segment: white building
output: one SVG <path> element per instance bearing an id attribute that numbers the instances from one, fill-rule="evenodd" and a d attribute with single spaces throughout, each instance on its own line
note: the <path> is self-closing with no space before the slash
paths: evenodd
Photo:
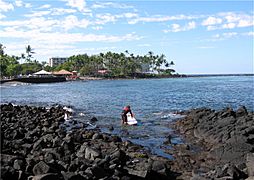
<path id="1" fill-rule="evenodd" d="M 53 57 L 49 59 L 49 66 L 51 67 L 56 66 L 62 64 L 68 60 L 68 58 L 66 57 Z"/>

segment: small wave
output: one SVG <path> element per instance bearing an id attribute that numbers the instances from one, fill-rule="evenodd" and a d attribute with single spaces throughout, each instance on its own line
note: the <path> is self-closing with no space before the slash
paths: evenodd
<path id="1" fill-rule="evenodd" d="M 167 118 L 173 119 L 177 119 L 185 117 L 185 115 L 178 114 L 174 113 L 171 113 L 161 116 L 161 119 L 169 119 Z"/>
<path id="2" fill-rule="evenodd" d="M 28 85 L 31 83 L 26 83 L 14 81 L 12 82 L 7 82 L 3 84 L 1 84 L 1 87 L 12 87 L 21 86 Z"/>
<path id="3" fill-rule="evenodd" d="M 81 116 L 85 116 L 85 114 L 81 112 L 77 115 Z"/>
<path id="4" fill-rule="evenodd" d="M 161 112 L 156 112 L 152 114 L 156 115 L 161 115 L 163 113 Z"/>

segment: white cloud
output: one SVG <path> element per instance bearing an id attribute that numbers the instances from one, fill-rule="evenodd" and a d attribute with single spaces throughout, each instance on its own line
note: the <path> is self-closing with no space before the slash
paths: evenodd
<path id="1" fill-rule="evenodd" d="M 229 38 L 237 36 L 239 34 L 236 32 L 231 32 L 227 33 L 223 33 L 222 36 L 225 38 Z"/>
<path id="2" fill-rule="evenodd" d="M 227 32 L 229 33 L 225 33 L 217 34 L 213 35 L 211 39 L 207 39 L 206 41 L 211 42 L 221 41 L 229 39 L 236 37 L 239 37 L 237 36 L 242 35 L 236 32 Z"/>
<path id="3" fill-rule="evenodd" d="M 197 19 L 204 16 L 200 15 L 200 16 L 191 15 L 187 15 L 179 14 L 181 15 L 170 16 L 154 15 L 155 16 L 145 17 L 141 17 L 135 16 L 138 18 L 133 19 L 128 21 L 129 24 L 135 24 L 141 22 L 162 22 L 178 20 L 186 20 Z"/>
<path id="4" fill-rule="evenodd" d="M 5 2 L 2 0 L 0 0 L 0 12 L 8 12 L 10 10 L 14 10 L 14 6 L 10 3 Z"/>
<path id="5" fill-rule="evenodd" d="M 14 30 L 12 31 L 0 31 L 0 37 L 7 38 L 18 38 L 25 39 L 29 41 L 33 41 L 37 43 L 45 43 L 66 44 L 70 44 L 80 42 L 112 42 L 129 41 L 133 41 L 142 39 L 143 37 L 139 36 L 134 33 L 131 33 L 120 36 L 108 35 L 89 34 L 75 33 L 66 33 L 56 32 L 52 33 L 48 32 L 41 32 L 37 30 L 26 31 L 18 30 Z"/>
<path id="6" fill-rule="evenodd" d="M 248 19 L 244 20 L 240 20 L 238 23 L 237 27 L 249 27 L 254 25 L 254 23 L 253 19 Z"/>
<path id="7" fill-rule="evenodd" d="M 172 32 L 176 32 L 181 31 L 181 28 L 179 24 L 172 24 Z"/>
<path id="8" fill-rule="evenodd" d="M 8 28 L 19 29 L 24 31 L 28 31 L 32 29 L 32 30 L 43 31 L 49 31 L 55 26 L 59 25 L 61 23 L 57 20 L 49 19 L 47 19 L 43 17 L 35 17 L 37 18 L 32 18 L 28 20 L 18 21 L 19 20 L 13 21 L 0 21 L 0 23 L 2 26 L 6 26 Z M 14 31 L 13 33 L 15 33 Z"/>
<path id="9" fill-rule="evenodd" d="M 170 19 L 170 17 L 166 16 L 155 16 L 153 17 L 139 17 L 135 19 L 129 20 L 128 23 L 131 24 L 135 24 L 139 22 L 162 22 L 169 21 Z"/>
<path id="10" fill-rule="evenodd" d="M 33 6 L 29 3 L 26 3 L 25 6 L 27 8 L 31 8 Z"/>
<path id="11" fill-rule="evenodd" d="M 192 21 L 188 23 L 186 27 L 186 31 L 187 30 L 195 29 L 196 27 L 196 23 L 193 21 Z"/>
<path id="12" fill-rule="evenodd" d="M 219 15 L 226 19 L 228 23 L 236 22 L 240 20 L 242 17 L 243 19 L 245 15 L 241 14 L 239 14 L 232 12 L 226 12 L 224 13 L 219 13 Z"/>
<path id="13" fill-rule="evenodd" d="M 50 4 L 46 4 L 41 6 L 37 9 L 47 9 L 51 7 L 51 5 Z"/>
<path id="14" fill-rule="evenodd" d="M 100 30 L 104 28 L 101 26 L 95 26 L 91 28 L 95 30 Z"/>
<path id="15" fill-rule="evenodd" d="M 69 17 L 68 15 L 62 23 L 62 27 L 63 26 L 65 30 L 67 30 L 71 29 L 75 27 L 83 28 L 87 28 L 87 27 L 90 23 L 90 21 L 86 19 L 83 19 L 79 21 L 77 17 L 73 15 L 69 15 Z"/>
<path id="16" fill-rule="evenodd" d="M 185 25 L 181 27 L 179 24 L 173 24 L 171 25 L 171 29 L 165 30 L 163 30 L 164 33 L 173 32 L 177 32 L 188 31 L 196 28 L 196 23 L 194 21 L 190 21 L 192 22 L 189 22 Z"/>
<path id="17" fill-rule="evenodd" d="M 218 18 L 210 16 L 210 17 L 207 18 L 207 19 L 202 22 L 203 27 L 204 26 L 208 26 L 217 24 L 221 24 L 222 23 L 222 19 L 220 18 Z"/>
<path id="18" fill-rule="evenodd" d="M 207 30 L 209 31 L 218 29 L 218 27 L 216 26 L 207 26 Z"/>
<path id="19" fill-rule="evenodd" d="M 70 9 L 60 8 L 55 8 L 51 9 L 51 12 L 52 10 L 51 15 L 61 15 L 73 13 L 78 12 L 74 9 Z"/>
<path id="20" fill-rule="evenodd" d="M 133 8 L 133 6 L 130 6 L 122 3 L 108 2 L 100 2 L 93 4 L 91 8 L 95 9 L 102 8 L 111 8 L 124 9 Z"/>
<path id="21" fill-rule="evenodd" d="M 254 36 L 254 32 L 253 31 L 249 31 L 251 32 L 242 33 L 242 35 L 247 36 Z"/>
<path id="22" fill-rule="evenodd" d="M 216 15 L 211 16 L 205 20 L 203 21 L 202 25 L 203 25 L 207 26 L 207 30 L 213 30 L 224 29 L 228 29 L 241 28 L 254 26 L 253 17 L 254 16 L 244 13 L 226 12 L 222 12 L 224 13 L 219 13 Z M 222 22 L 224 21 L 225 23 Z"/>
<path id="23" fill-rule="evenodd" d="M 33 13 L 31 14 L 26 14 L 23 16 L 28 17 L 39 17 L 43 16 L 48 15 L 52 12 L 50 11 L 33 11 Z"/>
<path id="24" fill-rule="evenodd" d="M 2 19 L 6 17 L 6 16 L 0 13 L 0 19 Z"/>
<path id="25" fill-rule="evenodd" d="M 20 0 L 16 0 L 15 3 L 15 4 L 17 7 L 21 7 L 23 4 L 24 3 Z"/>
<path id="26" fill-rule="evenodd" d="M 224 24 L 222 25 L 222 29 L 232 29 L 238 26 L 234 23 L 227 23 L 229 24 Z"/>
<path id="27" fill-rule="evenodd" d="M 36 14 L 29 15 L 25 15 L 28 17 L 32 17 L 32 18 L 24 20 L 8 21 L 1 21 L 0 19 L 0 26 L 7 27 L 13 27 L 18 28 L 25 31 L 34 30 L 42 31 L 43 32 L 47 32 L 52 31 L 53 27 L 55 30 L 62 31 L 62 29 L 63 29 L 67 31 L 74 28 L 86 28 L 90 25 L 92 25 L 90 21 L 89 20 L 84 18 L 79 20 L 76 16 L 72 15 L 67 16 L 63 19 L 57 19 L 42 17 L 38 16 L 43 14 L 45 13 L 40 14 L 38 11 Z M 49 11 L 48 11 L 46 12 L 51 12 Z"/>
<path id="28" fill-rule="evenodd" d="M 88 12 L 91 11 L 87 9 L 85 0 L 61 0 L 67 2 L 66 5 L 70 6 L 71 7 L 76 8 L 80 11 Z"/>
<path id="29" fill-rule="evenodd" d="M 136 13 L 124 13 L 123 16 L 125 16 L 127 18 L 133 18 L 138 17 L 138 14 Z"/>
<path id="30" fill-rule="evenodd" d="M 95 24 L 100 24 L 101 25 L 105 24 L 109 22 L 116 22 L 117 21 L 117 17 L 109 13 L 105 13 L 107 14 L 98 14 L 95 16 L 99 19 L 97 20 L 96 20 Z"/>
<path id="31" fill-rule="evenodd" d="M 220 36 L 221 35 L 217 34 L 212 37 L 214 38 L 220 38 Z"/>
<path id="32" fill-rule="evenodd" d="M 132 18 L 134 18 L 138 16 L 138 14 L 134 13 L 130 13 L 114 14 L 116 15 L 109 13 L 106 13 L 102 14 L 96 14 L 96 18 L 97 18 L 94 23 L 95 24 L 104 25 L 104 24 L 112 22 L 115 23 L 118 19 L 123 18 L 128 20 Z"/>

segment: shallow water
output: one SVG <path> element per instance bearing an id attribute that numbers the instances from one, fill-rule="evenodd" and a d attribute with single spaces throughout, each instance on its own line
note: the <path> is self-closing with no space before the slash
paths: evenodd
<path id="1" fill-rule="evenodd" d="M 81 121 L 85 121 L 94 116 L 98 119 L 97 124 L 103 131 L 119 135 L 136 143 L 141 144 L 155 153 L 164 156 L 171 158 L 161 150 L 166 136 L 173 132 L 167 124 L 180 117 L 173 112 L 185 110 L 192 108 L 205 107 L 216 109 L 221 109 L 227 107 L 231 107 L 235 109 L 241 105 L 245 105 L 248 110 L 254 111 L 254 77 L 237 76 L 239 77 L 212 77 L 165 79 L 150 79 L 128 80 L 110 80 L 88 81 L 79 81 L 48 84 L 13 84 L 9 85 L 5 84 L 1 85 L 1 103 L 11 102 L 15 104 L 23 104 L 44 106 L 58 104 L 69 106 L 76 110 L 75 118 Z M 138 126 L 121 127 L 120 115 L 123 106 L 130 104 L 136 117 L 139 122 Z M 173 139 L 173 143 L 182 143 L 178 136 Z M 114 130 L 112 132 L 108 130 L 108 126 L 113 126 Z"/>

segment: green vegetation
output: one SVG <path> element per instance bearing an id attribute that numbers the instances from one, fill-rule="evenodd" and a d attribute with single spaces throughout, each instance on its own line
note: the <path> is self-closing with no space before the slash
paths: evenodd
<path id="1" fill-rule="evenodd" d="M 75 71 L 79 72 L 83 76 L 100 76 L 112 78 L 140 77 L 145 77 L 164 76 L 164 75 L 171 76 L 174 70 L 168 68 L 174 64 L 172 60 L 169 64 L 166 60 L 165 55 L 154 55 L 153 52 L 148 52 L 148 54 L 143 56 L 131 54 L 127 51 L 123 53 L 115 53 L 110 51 L 106 53 L 101 53 L 97 55 L 93 55 L 89 56 L 86 54 L 76 55 L 69 57 L 68 61 L 61 65 L 53 68 L 56 70 L 65 69 L 69 71 Z M 145 74 L 151 69 L 158 72 L 158 75 L 150 74 Z M 162 67 L 166 67 L 163 70 Z"/>
<path id="2" fill-rule="evenodd" d="M 101 53 L 97 55 L 92 55 L 90 56 L 86 54 L 74 55 L 70 57 L 67 62 L 56 67 L 52 67 L 46 66 L 46 62 L 39 63 L 38 61 L 34 59 L 33 55 L 35 52 L 29 44 L 25 49 L 25 53 L 22 53 L 21 56 L 11 56 L 7 55 L 4 51 L 5 47 L 0 43 L 0 53 L 1 73 L 1 77 L 6 76 L 16 76 L 20 74 L 26 75 L 31 74 L 40 70 L 43 69 L 47 71 L 57 71 L 63 69 L 70 71 L 77 71 L 82 76 L 93 76 L 100 77 L 115 78 L 152 77 L 156 77 L 171 76 L 175 71 L 169 68 L 170 66 L 174 65 L 174 61 L 167 62 L 166 58 L 164 54 L 158 55 L 154 55 L 154 53 L 150 51 L 148 54 L 142 56 L 133 54 L 128 52 L 127 50 L 123 53 L 115 53 L 113 52 Z M 146 73 L 150 70 L 158 71 L 158 75 Z M 23 61 L 25 63 L 20 63 Z"/>
<path id="3" fill-rule="evenodd" d="M 33 73 L 42 69 L 42 64 L 35 60 L 32 61 L 33 58 L 32 55 L 33 52 L 29 44 L 26 48 L 26 56 L 25 54 L 21 54 L 21 56 L 10 56 L 6 54 L 5 54 L 4 50 L 5 48 L 1 43 L 0 46 L 0 63 L 1 73 L 1 77 L 5 76 L 10 77 L 16 76 L 20 74 L 28 75 L 29 74 Z M 25 62 L 25 63 L 22 64 L 18 61 L 22 61 L 24 58 Z"/>

